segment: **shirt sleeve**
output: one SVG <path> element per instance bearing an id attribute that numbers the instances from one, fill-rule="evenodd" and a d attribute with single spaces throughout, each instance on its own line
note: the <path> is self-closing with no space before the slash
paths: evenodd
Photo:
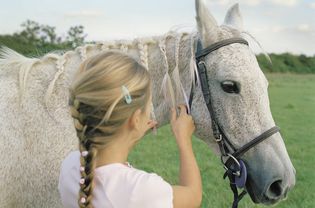
<path id="1" fill-rule="evenodd" d="M 131 204 L 130 208 L 173 208 L 173 191 L 172 186 L 161 177 L 154 173 L 147 173 L 138 178 L 137 183 L 134 189 L 130 199 Z"/>

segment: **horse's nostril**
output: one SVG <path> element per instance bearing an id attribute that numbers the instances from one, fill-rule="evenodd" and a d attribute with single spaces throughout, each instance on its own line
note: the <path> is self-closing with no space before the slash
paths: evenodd
<path id="1" fill-rule="evenodd" d="M 280 198 L 283 193 L 282 182 L 282 180 L 278 180 L 274 182 L 270 185 L 270 186 L 266 193 L 266 196 L 270 199 L 276 199 Z"/>

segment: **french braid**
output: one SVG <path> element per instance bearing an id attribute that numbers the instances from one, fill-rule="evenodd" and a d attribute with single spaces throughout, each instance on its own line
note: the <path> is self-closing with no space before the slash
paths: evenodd
<path id="1" fill-rule="evenodd" d="M 92 203 L 91 203 L 93 187 L 93 179 L 94 175 L 93 172 L 95 168 L 95 162 L 94 160 L 97 153 L 97 149 L 93 145 L 92 139 L 88 138 L 86 134 L 88 127 L 84 120 L 86 116 L 80 112 L 80 103 L 77 99 L 73 99 L 73 103 L 70 108 L 71 110 L 71 114 L 74 119 L 74 124 L 77 131 L 77 136 L 79 139 L 79 149 L 81 153 L 80 158 L 80 171 L 81 175 L 80 184 L 79 198 L 78 202 L 81 208 L 92 208 Z"/>

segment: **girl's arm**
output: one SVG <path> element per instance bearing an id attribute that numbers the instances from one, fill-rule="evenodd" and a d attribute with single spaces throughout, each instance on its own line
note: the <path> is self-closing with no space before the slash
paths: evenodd
<path id="1" fill-rule="evenodd" d="M 191 137 L 195 127 L 191 116 L 187 114 L 185 105 L 179 105 L 181 111 L 179 116 L 176 120 L 176 112 L 174 108 L 172 108 L 171 115 L 171 122 L 173 133 L 174 133 L 179 150 L 180 158 L 180 173 L 179 178 L 181 184 L 172 186 L 173 190 L 173 208 L 197 208 L 201 206 L 202 196 L 202 185 L 200 171 L 193 152 L 192 145 Z"/>

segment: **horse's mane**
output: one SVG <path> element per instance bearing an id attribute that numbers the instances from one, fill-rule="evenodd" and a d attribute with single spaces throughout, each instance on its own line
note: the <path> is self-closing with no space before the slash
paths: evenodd
<path id="1" fill-rule="evenodd" d="M 100 51 L 116 49 L 126 53 L 129 48 L 137 48 L 139 52 L 139 58 L 141 63 L 149 70 L 148 55 L 148 47 L 151 43 L 157 45 L 164 58 L 164 62 L 165 74 L 162 82 L 160 94 L 163 90 L 164 100 L 174 106 L 176 105 L 176 101 L 183 98 L 188 107 L 188 98 L 181 82 L 178 66 L 179 62 L 179 48 L 183 37 L 190 34 L 186 32 L 181 32 L 169 31 L 169 32 L 161 36 L 144 37 L 131 40 L 119 40 L 100 42 L 93 44 L 86 44 L 78 47 L 73 50 L 63 51 L 52 51 L 40 57 L 26 57 L 11 49 L 4 46 L 0 47 L 0 72 L 14 68 L 19 72 L 19 88 L 20 96 L 22 96 L 26 89 L 28 75 L 33 66 L 37 64 L 44 64 L 49 60 L 55 62 L 55 67 L 58 69 L 49 85 L 45 94 L 45 101 L 47 110 L 47 104 L 53 92 L 54 87 L 57 80 L 65 71 L 65 64 L 68 58 L 74 53 L 80 56 L 82 61 L 85 60 L 90 49 L 96 49 Z M 197 33 L 192 33 L 190 37 L 191 39 L 190 77 L 191 83 L 194 84 L 191 80 L 195 80 L 195 73 L 197 76 L 197 80 L 199 81 L 195 60 L 195 48 L 197 36 Z M 166 39 L 170 37 L 175 38 L 175 69 L 169 69 L 166 53 Z M 174 88 L 171 79 L 171 77 L 174 83 Z M 179 95 L 183 97 L 178 98 Z"/>

